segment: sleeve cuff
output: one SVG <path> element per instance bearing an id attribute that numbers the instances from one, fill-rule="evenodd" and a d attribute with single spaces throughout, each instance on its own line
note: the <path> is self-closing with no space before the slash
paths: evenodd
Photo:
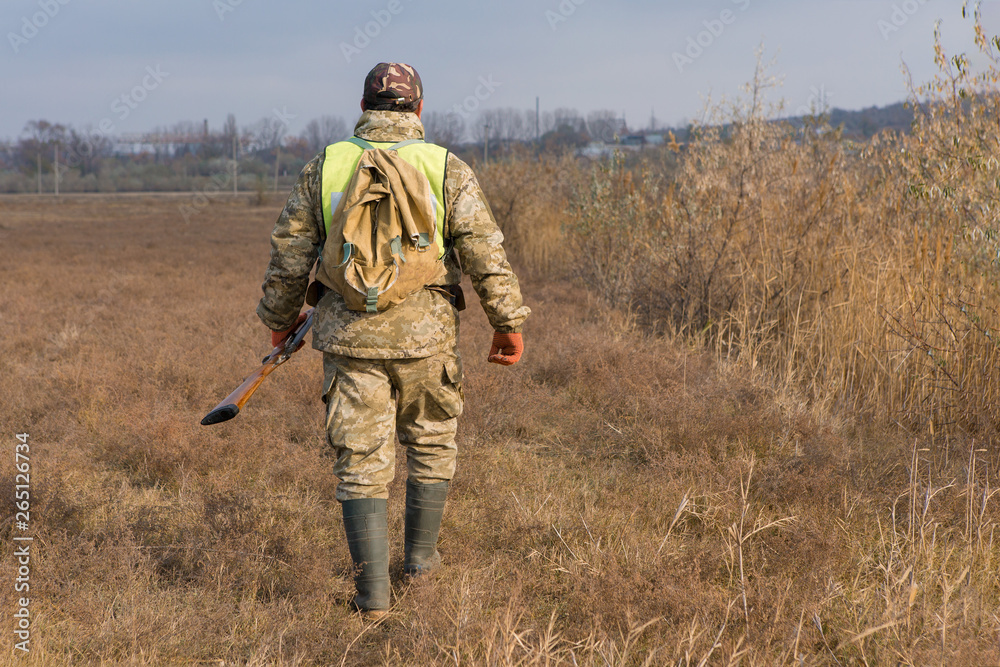
<path id="1" fill-rule="evenodd" d="M 295 320 L 285 324 L 276 318 L 271 310 L 266 307 L 262 300 L 258 305 L 256 310 L 256 314 L 263 324 L 273 331 L 278 332 L 286 331 L 293 326 Z"/>

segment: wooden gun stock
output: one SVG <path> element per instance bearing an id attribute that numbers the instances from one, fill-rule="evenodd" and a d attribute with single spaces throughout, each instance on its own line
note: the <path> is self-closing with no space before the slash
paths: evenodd
<path id="1" fill-rule="evenodd" d="M 279 366 L 289 359 L 292 354 L 296 352 L 313 322 L 313 308 L 307 310 L 307 316 L 300 326 L 291 333 L 282 344 L 275 347 L 263 360 L 261 367 L 244 380 L 237 388 L 201 420 L 201 425 L 211 425 L 229 420 L 237 416 L 242 408 L 268 375 Z"/>

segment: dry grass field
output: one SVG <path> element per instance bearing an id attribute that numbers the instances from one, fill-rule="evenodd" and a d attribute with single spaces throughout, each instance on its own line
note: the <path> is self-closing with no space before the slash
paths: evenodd
<path id="1" fill-rule="evenodd" d="M 459 469 L 444 517 L 441 571 L 412 584 L 401 579 L 403 469 L 398 469 L 389 504 L 394 607 L 387 621 L 369 625 L 350 611 L 350 563 L 321 432 L 321 357 L 308 348 L 272 375 L 238 418 L 206 428 L 197 424 L 265 355 L 268 335 L 253 313 L 268 255 L 268 234 L 282 203 L 218 197 L 190 220 L 180 213 L 189 196 L 0 197 L 0 281 L 0 457 L 0 662 L 13 664 L 454 665 L 1000 665 L 999 449 L 1000 203 L 1000 57 L 977 25 L 975 44 L 993 65 L 976 74 L 967 60 L 937 51 L 941 77 L 914 92 L 923 102 L 912 132 L 854 145 L 820 123 L 804 128 L 766 122 L 766 76 L 760 71 L 744 102 L 733 103 L 685 145 L 597 165 L 513 155 L 478 169 L 532 308 L 523 360 L 509 369 L 485 363 L 491 329 L 474 302 L 461 318 L 467 406 L 459 430 Z M 19 536 L 30 535 L 30 654 L 15 650 Z M 17 527 L 15 454 L 18 433 L 30 433 L 30 530 Z"/>
<path id="2" fill-rule="evenodd" d="M 1000 662 L 994 503 L 995 451 L 971 453 L 983 468 L 969 472 L 966 459 L 945 463 L 895 432 L 817 411 L 760 373 L 725 362 L 682 339 L 645 334 L 629 313 L 609 308 L 580 288 L 527 270 L 523 281 L 532 316 L 523 362 L 507 369 L 485 363 L 489 326 L 474 306 L 463 314 L 467 411 L 461 422 L 459 472 L 444 520 L 441 573 L 409 586 L 400 579 L 403 477 L 398 474 L 390 503 L 395 605 L 390 620 L 372 627 L 350 612 L 350 564 L 321 437 L 320 358 L 309 348 L 271 377 L 237 420 L 206 428 L 197 422 L 266 353 L 266 333 L 253 313 L 278 203 L 259 207 L 220 199 L 187 225 L 177 211 L 181 197 L 2 198 L 0 238 L 9 258 L 3 268 L 0 413 L 7 458 L 13 463 L 16 432 L 31 434 L 31 653 L 14 658 L 11 617 L 4 614 L 3 659 L 18 664 L 652 665 L 665 664 L 987 664 Z M 2 605 L 14 610 L 13 465 L 5 462 L 0 480 L 3 510 Z"/>

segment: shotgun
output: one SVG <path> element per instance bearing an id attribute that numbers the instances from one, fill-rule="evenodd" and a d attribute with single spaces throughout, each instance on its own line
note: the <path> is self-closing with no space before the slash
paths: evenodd
<path id="1" fill-rule="evenodd" d="M 306 312 L 307 317 L 282 343 L 275 347 L 262 361 L 262 366 L 244 380 L 237 388 L 201 420 L 201 425 L 211 425 L 229 420 L 238 415 L 241 409 L 269 374 L 276 368 L 288 360 L 294 352 L 298 350 L 313 322 L 313 309 L 311 308 Z"/>

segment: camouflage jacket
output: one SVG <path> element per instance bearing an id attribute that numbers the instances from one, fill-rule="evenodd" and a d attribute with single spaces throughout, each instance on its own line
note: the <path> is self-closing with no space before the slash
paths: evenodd
<path id="1" fill-rule="evenodd" d="M 518 332 L 530 311 L 522 302 L 518 281 L 511 269 L 502 246 L 503 237 L 470 166 L 450 153 L 447 158 L 444 191 L 446 202 L 445 237 L 453 242 L 453 251 L 445 257 L 447 272 L 440 285 L 459 284 L 463 270 L 469 277 L 494 330 L 504 333 Z M 319 302 L 315 310 L 313 347 L 323 351 L 356 358 L 389 359 L 428 357 L 455 345 L 458 327 L 458 313 L 442 293 L 424 289 L 382 312 L 369 314 L 349 310 L 338 293 L 329 290 Z M 304 167 L 272 232 L 270 261 L 262 287 L 264 293 L 256 310 L 260 320 L 272 330 L 280 331 L 292 326 L 302 306 L 311 271 L 325 242 L 321 194 L 321 174 L 325 153 L 321 153 Z M 373 142 L 396 142 L 424 136 L 423 125 L 414 113 L 365 111 L 356 125 L 355 135 Z"/>

